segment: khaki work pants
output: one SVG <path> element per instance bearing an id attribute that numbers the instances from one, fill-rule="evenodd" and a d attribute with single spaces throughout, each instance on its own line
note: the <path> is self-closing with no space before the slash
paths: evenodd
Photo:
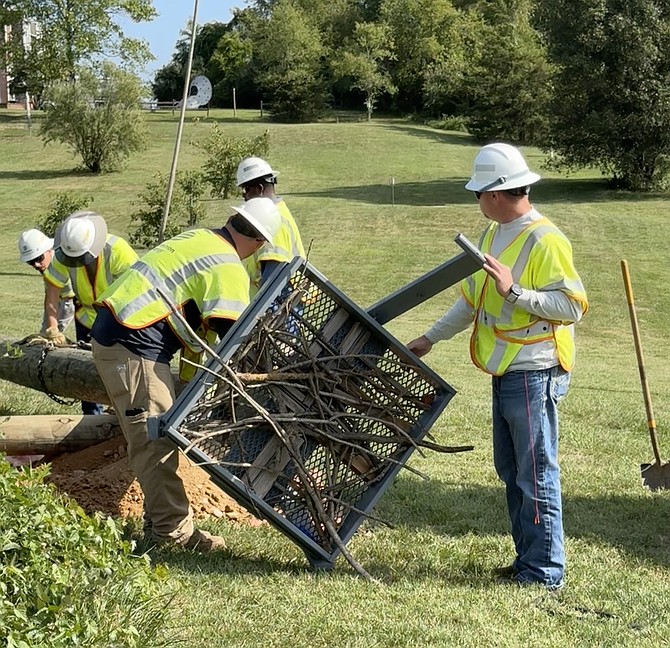
<path id="1" fill-rule="evenodd" d="M 127 443 L 130 465 L 141 486 L 145 500 L 145 514 L 150 519 L 153 539 L 157 541 L 172 540 L 183 544 L 192 534 L 194 529 L 192 513 L 182 480 L 177 473 L 179 457 L 175 446 L 167 439 L 147 440 L 147 416 L 162 414 L 170 408 L 174 400 L 174 387 L 169 365 L 148 360 L 132 353 L 120 344 L 105 347 L 93 340 L 92 345 L 94 361 L 117 416 Z"/>

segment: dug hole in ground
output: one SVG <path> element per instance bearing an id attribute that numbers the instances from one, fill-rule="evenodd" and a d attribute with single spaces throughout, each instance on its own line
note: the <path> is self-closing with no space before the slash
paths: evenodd
<path id="1" fill-rule="evenodd" d="M 100 512 L 108 516 L 124 518 L 143 518 L 143 496 L 139 484 L 133 475 L 129 465 L 124 437 L 116 437 L 77 452 L 58 455 L 50 460 L 51 468 L 48 480 L 61 492 L 74 499 L 89 514 Z M 263 523 L 252 515 L 216 486 L 203 469 L 190 463 L 187 458 L 180 454 L 179 474 L 182 479 L 196 519 L 211 518 L 224 518 L 231 521 L 257 526 Z"/>

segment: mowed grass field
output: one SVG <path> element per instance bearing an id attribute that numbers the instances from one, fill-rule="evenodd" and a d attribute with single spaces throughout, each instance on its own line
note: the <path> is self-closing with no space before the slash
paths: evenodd
<path id="1" fill-rule="evenodd" d="M 652 460 L 619 261 L 625 257 L 630 264 L 651 388 L 664 457 L 670 456 L 670 343 L 670 265 L 666 248 L 670 235 L 670 196 L 610 192 L 597 171 L 565 176 L 542 169 L 543 157 L 538 150 L 524 149 L 530 165 L 545 177 L 532 193 L 534 205 L 568 234 L 591 302 L 591 310 L 578 328 L 578 359 L 569 396 L 561 407 L 561 457 L 568 570 L 565 591 L 556 598 L 535 587 L 522 589 L 496 584 L 491 571 L 513 559 L 503 488 L 494 471 L 491 454 L 489 378 L 470 365 L 467 333 L 438 345 L 426 359 L 458 392 L 432 431 L 438 442 L 451 445 L 474 444 L 474 451 L 455 455 L 415 454 L 410 465 L 430 476 L 429 482 L 404 471 L 381 500 L 376 513 L 393 527 L 367 522 L 348 546 L 379 583 L 360 580 L 341 557 L 332 573 L 311 573 L 301 550 L 270 528 L 251 529 L 213 521 L 203 526 L 226 537 L 230 550 L 212 557 L 177 553 L 154 557 L 168 567 L 175 590 L 173 630 L 191 648 L 292 647 L 607 646 L 658 647 L 670 644 L 670 492 L 651 493 L 640 485 L 640 463 Z M 458 231 L 475 240 L 486 223 L 470 193 L 462 189 L 478 146 L 465 134 L 443 132 L 398 119 L 285 126 L 261 122 L 253 112 L 233 121 L 230 111 L 187 117 L 179 168 L 196 169 L 204 161 L 194 142 L 205 136 L 214 120 L 233 136 L 251 136 L 270 129 L 270 163 L 281 172 L 279 186 L 297 220 L 314 265 L 361 306 L 367 306 L 460 252 L 452 240 Z M 3 235 L 0 239 L 0 337 L 17 338 L 39 330 L 43 288 L 38 274 L 17 261 L 16 238 L 48 209 L 54 192 L 69 189 L 95 197 L 91 207 L 106 217 L 112 233 L 127 234 L 134 200 L 156 171 L 169 172 L 178 119 L 170 114 L 149 115 L 150 148 L 132 158 L 121 173 L 96 177 L 74 170 L 79 162 L 62 146 L 44 147 L 35 130 L 29 135 L 19 115 L 0 111 L 0 169 Z M 404 343 L 423 333 L 457 297 L 454 287 L 391 322 L 387 328 Z M 0 381 L 2 415 L 69 411 L 40 394 Z M 207 202 L 207 225 L 220 225 L 238 199 Z M 396 179 L 393 206 L 390 179 Z"/>

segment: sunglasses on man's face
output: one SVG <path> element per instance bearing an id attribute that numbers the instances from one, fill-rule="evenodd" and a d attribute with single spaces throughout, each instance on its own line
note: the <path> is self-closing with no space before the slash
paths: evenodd
<path id="1" fill-rule="evenodd" d="M 45 254 L 40 255 L 40 256 L 33 259 L 27 262 L 27 264 L 31 266 L 35 266 L 42 263 L 43 262 L 45 258 Z"/>
<path id="2" fill-rule="evenodd" d="M 479 200 L 481 197 L 483 192 L 479 192 L 475 191 L 474 194 L 476 199 Z"/>

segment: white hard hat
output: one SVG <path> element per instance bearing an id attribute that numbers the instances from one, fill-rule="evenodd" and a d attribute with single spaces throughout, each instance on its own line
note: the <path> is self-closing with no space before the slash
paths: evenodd
<path id="1" fill-rule="evenodd" d="M 22 232 L 18 240 L 19 255 L 19 262 L 28 262 L 39 257 L 53 248 L 54 240 L 48 237 L 38 229 L 31 229 Z"/>
<path id="2" fill-rule="evenodd" d="M 237 186 L 240 187 L 255 179 L 262 179 L 273 180 L 280 174 L 274 171 L 268 162 L 258 157 L 248 157 L 240 162 L 237 169 Z"/>
<path id="3" fill-rule="evenodd" d="M 73 213 L 61 224 L 56 233 L 54 243 L 56 257 L 60 262 L 69 267 L 85 265 L 93 261 L 101 252 L 106 242 L 107 234 L 107 226 L 105 220 L 95 212 L 87 211 L 79 211 Z"/>
<path id="4" fill-rule="evenodd" d="M 270 243 L 272 243 L 281 226 L 281 216 L 275 204 L 270 198 L 264 197 L 257 197 L 249 200 L 239 206 L 233 206 L 232 209 L 239 214 L 264 238 Z"/>
<path id="5" fill-rule="evenodd" d="M 520 151 L 512 145 L 501 143 L 494 143 L 482 147 L 475 158 L 471 178 L 464 188 L 472 191 L 481 192 L 505 190 L 528 186 L 540 180 L 541 176 L 530 171 Z"/>

